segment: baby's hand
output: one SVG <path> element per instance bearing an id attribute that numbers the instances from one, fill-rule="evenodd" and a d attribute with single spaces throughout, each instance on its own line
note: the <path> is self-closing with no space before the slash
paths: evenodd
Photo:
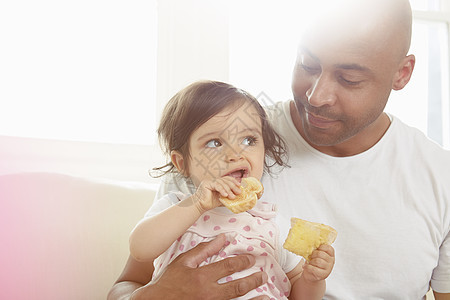
<path id="1" fill-rule="evenodd" d="M 197 206 L 200 212 L 201 213 L 222 205 L 219 200 L 219 196 L 227 197 L 234 200 L 235 196 L 241 193 L 240 187 L 240 183 L 234 178 L 230 176 L 226 176 L 224 177 L 218 178 L 211 180 L 206 180 L 202 181 L 193 196 L 194 202 Z"/>
<path id="2" fill-rule="evenodd" d="M 310 261 L 305 263 L 302 276 L 303 276 L 305 280 L 312 281 L 317 281 L 326 279 L 330 274 L 333 268 L 335 262 L 335 258 L 334 249 L 331 245 L 323 244 L 311 254 Z"/>

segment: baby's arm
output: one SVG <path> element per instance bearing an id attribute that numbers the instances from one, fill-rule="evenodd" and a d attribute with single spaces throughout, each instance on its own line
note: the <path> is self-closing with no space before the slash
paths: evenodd
<path id="1" fill-rule="evenodd" d="M 130 253 L 137 261 L 152 261 L 169 248 L 172 243 L 179 237 L 205 212 L 221 205 L 218 199 L 219 195 L 232 198 L 236 195 L 240 193 L 239 184 L 236 179 L 229 177 L 224 177 L 215 180 L 202 182 L 196 192 L 191 196 L 168 208 L 156 215 L 144 220 L 135 227 L 130 236 Z"/>
<path id="2" fill-rule="evenodd" d="M 325 293 L 326 285 L 325 279 L 328 277 L 332 270 L 335 260 L 334 249 L 332 246 L 324 244 L 312 253 L 310 261 L 304 264 L 300 263 L 291 271 L 287 275 L 291 282 L 292 287 L 289 299 L 294 299 L 296 300 L 303 299 L 307 300 L 322 299 Z"/>

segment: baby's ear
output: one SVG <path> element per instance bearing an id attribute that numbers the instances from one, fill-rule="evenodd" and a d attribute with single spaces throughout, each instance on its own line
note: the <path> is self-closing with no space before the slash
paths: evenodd
<path id="1" fill-rule="evenodd" d="M 171 160 L 173 164 L 177 169 L 180 174 L 187 176 L 185 173 L 186 172 L 186 168 L 184 159 L 181 153 L 175 150 L 172 150 L 170 154 Z"/>

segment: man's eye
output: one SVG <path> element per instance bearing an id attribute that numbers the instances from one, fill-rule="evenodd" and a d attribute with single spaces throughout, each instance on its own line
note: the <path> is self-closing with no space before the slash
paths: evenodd
<path id="1" fill-rule="evenodd" d="M 220 141 L 215 139 L 213 140 L 211 140 L 206 143 L 206 147 L 211 148 L 220 147 L 222 145 Z"/>
<path id="2" fill-rule="evenodd" d="M 305 71 L 312 74 L 319 72 L 319 68 L 313 66 L 307 65 L 302 63 L 301 65 L 300 63 L 300 67 Z"/>
<path id="3" fill-rule="evenodd" d="M 302 54 L 299 61 L 298 61 L 300 68 L 301 68 L 308 73 L 313 74 L 320 72 L 320 66 L 315 60 L 304 54 Z"/>
<path id="4" fill-rule="evenodd" d="M 362 81 L 363 80 L 356 81 L 348 80 L 343 77 L 341 77 L 340 80 L 345 84 L 349 86 L 355 86 L 359 85 Z"/>
<path id="5" fill-rule="evenodd" d="M 248 136 L 250 137 L 245 137 L 243 140 L 242 144 L 247 146 L 251 146 L 256 144 L 257 140 L 257 138 L 256 137 Z"/>

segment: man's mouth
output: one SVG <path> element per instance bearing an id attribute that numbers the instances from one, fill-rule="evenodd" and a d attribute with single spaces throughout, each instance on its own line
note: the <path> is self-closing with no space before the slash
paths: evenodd
<path id="1" fill-rule="evenodd" d="M 316 127 L 325 129 L 328 128 L 333 125 L 336 121 L 334 120 L 327 119 L 313 114 L 308 112 L 307 113 L 307 117 L 310 124 Z"/>

